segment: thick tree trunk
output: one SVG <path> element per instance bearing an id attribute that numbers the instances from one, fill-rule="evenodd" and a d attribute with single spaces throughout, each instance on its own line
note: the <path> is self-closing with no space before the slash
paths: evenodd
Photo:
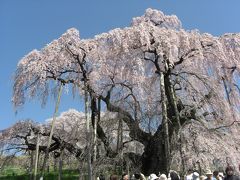
<path id="1" fill-rule="evenodd" d="M 147 146 L 145 147 L 144 152 L 142 156 L 142 165 L 141 169 L 144 174 L 147 175 L 151 175 L 149 174 L 154 173 L 158 174 L 159 172 L 161 173 L 165 173 L 168 171 L 167 168 L 167 162 L 165 156 L 165 150 L 164 141 L 162 137 L 152 137 Z"/>
<path id="2" fill-rule="evenodd" d="M 173 129 L 177 131 L 176 132 L 180 129 L 181 126 L 179 112 L 177 106 L 177 100 L 174 88 L 171 81 L 169 74 L 166 74 L 164 77 L 165 88 L 166 96 L 168 100 L 168 109 L 170 109 L 171 115 L 169 118 L 174 122 L 172 122 L 173 126 Z"/>
<path id="3" fill-rule="evenodd" d="M 168 114 L 168 118 L 171 122 L 169 125 L 169 134 L 170 148 L 171 152 L 173 150 L 181 150 L 180 140 L 179 131 L 181 129 L 180 116 L 177 106 L 177 100 L 174 88 L 171 81 L 169 73 L 168 73 L 164 75 L 165 90 L 168 104 L 167 105 Z"/>
<path id="4" fill-rule="evenodd" d="M 154 173 L 158 174 L 159 172 L 167 174 L 169 172 L 170 166 L 170 162 L 171 158 L 170 154 L 171 152 L 171 148 L 169 138 L 169 128 L 168 117 L 167 106 L 169 102 L 166 94 L 166 90 L 164 78 L 164 74 L 161 72 L 159 72 L 160 76 L 160 88 L 162 104 L 162 123 L 159 127 L 154 136 L 149 139 L 148 143 L 145 147 L 144 152 L 142 156 L 142 172 L 146 173 L 145 174 L 145 175 L 149 175 L 150 173 Z"/>

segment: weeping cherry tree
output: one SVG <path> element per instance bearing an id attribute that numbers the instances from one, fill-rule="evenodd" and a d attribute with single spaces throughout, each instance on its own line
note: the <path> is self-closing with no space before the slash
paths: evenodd
<path id="1" fill-rule="evenodd" d="M 99 99 L 105 104 L 108 111 L 117 112 L 123 121 L 128 126 L 130 138 L 141 143 L 144 147 L 144 152 L 140 154 L 124 154 L 131 159 L 140 160 L 140 169 L 147 175 L 153 172 L 167 172 L 173 165 L 175 152 L 180 152 L 181 160 L 181 171 L 185 171 L 186 161 L 185 156 L 186 152 L 183 148 L 184 140 L 181 135 L 189 124 L 198 124 L 207 129 L 216 129 L 233 126 L 229 131 L 236 131 L 239 126 L 235 126 L 239 121 L 239 115 L 240 93 L 239 89 L 240 61 L 240 33 L 228 33 L 218 37 L 195 30 L 189 31 L 183 29 L 179 20 L 175 15 L 168 16 L 157 10 L 147 9 L 145 15 L 133 19 L 131 26 L 121 29 L 117 28 L 107 33 L 100 34 L 91 39 L 80 39 L 78 29 L 71 28 L 58 39 L 54 40 L 39 51 L 33 50 L 19 61 L 15 75 L 13 101 L 15 107 L 22 106 L 26 99 L 39 98 L 44 104 L 48 96 L 56 93 L 57 88 L 60 83 L 65 85 L 70 84 L 74 93 L 80 91 L 82 97 L 87 92 L 91 98 Z M 103 128 L 96 120 L 97 136 L 103 143 L 108 157 L 116 157 L 118 152 L 111 148 Z M 96 100 L 91 107 L 91 112 L 97 112 Z"/>

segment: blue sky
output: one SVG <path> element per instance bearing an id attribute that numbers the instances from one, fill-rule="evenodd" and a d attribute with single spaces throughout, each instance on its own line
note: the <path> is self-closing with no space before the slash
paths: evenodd
<path id="1" fill-rule="evenodd" d="M 240 0 L 232 0 L 230 1 L 222 0 L 130 0 L 52 0 L 0 0 L 0 95 L 0 129 L 6 128 L 19 120 L 30 118 L 40 122 L 52 116 L 54 109 L 54 101 L 51 97 L 46 105 L 43 109 L 37 99 L 29 102 L 15 114 L 11 101 L 13 81 L 13 76 L 18 62 L 22 57 L 33 49 L 40 49 L 46 44 L 57 38 L 69 28 L 74 27 L 79 29 L 81 38 L 90 38 L 97 34 L 108 31 L 114 28 L 129 26 L 132 17 L 141 16 L 147 8 L 151 7 L 162 11 L 166 14 L 176 14 L 182 22 L 184 29 L 198 29 L 202 32 L 207 32 L 216 35 L 220 35 L 227 32 L 240 32 L 240 13 L 239 9 L 240 5 Z M 70 108 L 83 109 L 82 104 L 79 97 L 74 99 L 69 95 L 64 94 L 60 106 L 60 112 Z"/>

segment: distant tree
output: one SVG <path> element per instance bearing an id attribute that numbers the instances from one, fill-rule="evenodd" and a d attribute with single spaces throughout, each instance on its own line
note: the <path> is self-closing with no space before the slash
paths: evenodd
<path id="1" fill-rule="evenodd" d="M 83 164 L 84 161 L 87 161 L 86 156 L 87 152 L 89 151 L 87 147 L 86 131 L 85 126 L 86 126 L 85 115 L 83 112 L 79 112 L 73 109 L 69 109 L 69 110 L 60 114 L 56 119 L 55 128 L 49 150 L 50 156 L 51 157 L 59 161 L 59 172 L 64 164 L 64 160 L 69 159 L 72 163 L 74 159 L 80 161 L 78 162 Z M 51 125 L 53 119 L 52 118 L 45 120 L 45 123 L 40 124 L 30 120 L 26 120 L 18 122 L 11 127 L 3 131 L 1 135 L 2 152 L 4 153 L 12 151 L 13 152 L 19 152 L 30 155 L 29 162 L 30 167 L 29 168 L 29 174 L 33 171 L 35 155 L 36 155 L 37 143 L 37 138 L 39 133 L 39 153 L 40 155 L 46 151 L 47 145 L 47 141 L 49 137 L 50 133 Z M 117 123 L 118 119 L 116 113 L 105 112 L 101 112 L 101 119 L 100 123 L 106 133 L 109 144 L 113 149 L 117 149 Z M 97 161 L 93 167 L 95 172 L 103 170 L 103 167 L 107 167 L 114 164 L 113 161 L 118 162 L 118 157 L 109 164 L 104 164 L 108 161 L 105 156 L 106 152 L 99 143 L 99 141 L 97 141 L 98 148 Z M 133 151 L 134 147 L 129 140 L 129 136 L 125 135 L 124 140 L 124 151 L 129 152 Z M 14 158 L 13 153 L 10 153 L 8 158 L 6 158 L 6 162 Z M 91 146 L 95 146 L 91 139 L 95 137 L 90 137 Z M 125 132 L 128 131 L 125 125 Z"/>
<path id="2" fill-rule="evenodd" d="M 142 163 L 141 170 L 147 175 L 153 172 L 166 172 L 170 169 L 172 160 L 172 152 L 177 149 L 181 152 L 181 133 L 185 125 L 197 121 L 207 128 L 212 127 L 225 126 L 239 121 L 239 110 L 240 98 L 239 94 L 240 50 L 240 34 L 229 33 L 216 37 L 206 33 L 202 34 L 197 31 L 186 31 L 181 28 L 181 23 L 176 16 L 167 16 L 156 10 L 148 9 L 142 17 L 134 18 L 131 27 L 120 29 L 115 29 L 109 32 L 98 35 L 93 39 L 81 40 L 78 32 L 75 28 L 70 29 L 58 39 L 53 41 L 40 51 L 34 50 L 27 55 L 19 62 L 15 76 L 13 102 L 16 107 L 23 105 L 27 98 L 39 97 L 44 104 L 50 92 L 55 92 L 60 83 L 66 85 L 71 84 L 74 92 L 79 90 L 83 96 L 85 89 L 91 97 L 100 99 L 106 106 L 108 111 L 118 113 L 120 117 L 128 127 L 130 138 L 143 144 L 144 150 L 142 155 L 132 153 L 127 155 L 131 160 L 140 159 Z M 102 140 L 108 156 L 113 157 L 117 156 L 118 152 L 112 149 L 102 126 L 97 122 L 97 130 L 98 138 Z M 96 106 L 91 106 L 91 112 L 97 112 Z"/>

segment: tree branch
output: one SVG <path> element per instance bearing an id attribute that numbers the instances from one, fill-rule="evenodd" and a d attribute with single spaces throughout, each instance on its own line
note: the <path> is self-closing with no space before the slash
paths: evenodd
<path id="1" fill-rule="evenodd" d="M 102 100 L 106 103 L 107 107 L 107 109 L 111 112 L 117 112 L 121 115 L 120 119 L 121 117 L 123 120 L 128 126 L 130 130 L 130 132 L 129 134 L 131 138 L 140 142 L 145 145 L 147 145 L 150 138 L 151 138 L 151 134 L 149 133 L 144 132 L 142 129 L 140 129 L 138 122 L 133 119 L 130 113 L 126 111 L 121 108 L 114 105 L 110 102 L 111 93 L 113 86 L 108 92 L 106 97 L 100 96 L 101 100 Z"/>
<path id="2" fill-rule="evenodd" d="M 181 64 L 186 58 L 190 58 L 194 56 L 194 54 L 190 55 L 192 52 L 198 51 L 198 49 L 194 48 L 191 49 L 186 53 L 180 57 L 179 56 L 179 61 L 175 62 L 174 65 L 175 66 Z"/>

